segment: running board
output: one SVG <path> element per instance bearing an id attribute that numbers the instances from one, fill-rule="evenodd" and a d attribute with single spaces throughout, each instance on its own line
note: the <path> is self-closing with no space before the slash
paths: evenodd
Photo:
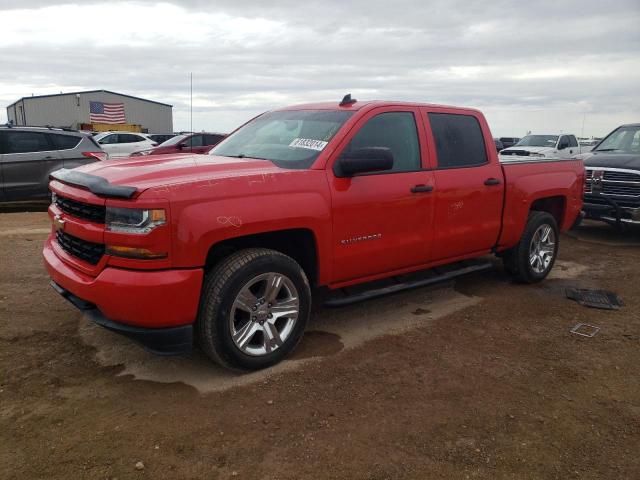
<path id="1" fill-rule="evenodd" d="M 412 279 L 406 279 L 407 276 L 399 277 L 393 277 L 385 282 L 395 282 L 390 285 L 378 287 L 352 293 L 349 293 L 349 288 L 342 289 L 335 291 L 340 293 L 327 299 L 323 304 L 324 307 L 340 307 L 367 300 L 384 296 L 398 292 L 449 281 L 468 274 L 486 271 L 493 269 L 494 265 L 489 261 L 471 262 L 470 261 L 457 263 L 446 267 L 441 267 L 419 273 L 422 278 Z M 378 284 L 381 282 L 374 282 Z"/>

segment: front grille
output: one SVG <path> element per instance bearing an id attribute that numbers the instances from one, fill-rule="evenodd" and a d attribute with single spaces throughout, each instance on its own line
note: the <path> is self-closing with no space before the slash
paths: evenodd
<path id="1" fill-rule="evenodd" d="M 637 173 L 621 171 L 605 170 L 604 173 L 604 180 L 611 181 L 631 182 L 635 182 L 640 183 L 640 172 Z"/>
<path id="2" fill-rule="evenodd" d="M 499 153 L 502 155 L 508 155 L 525 156 L 529 156 L 531 152 L 524 150 L 514 150 L 504 151 L 504 150 Z"/>
<path id="3" fill-rule="evenodd" d="M 91 221 L 91 222 L 103 224 L 105 221 L 106 207 L 103 205 L 97 205 L 81 202 L 68 198 L 57 196 L 56 201 L 56 205 L 65 213 L 69 215 Z"/>
<path id="4" fill-rule="evenodd" d="M 105 250 L 104 245 L 87 241 L 68 234 L 60 230 L 56 231 L 56 238 L 58 243 L 63 250 L 73 256 L 93 265 L 98 264 L 103 255 Z"/>
<path id="5" fill-rule="evenodd" d="M 590 167 L 586 171 L 585 194 L 604 195 L 614 197 L 630 199 L 637 199 L 636 203 L 640 203 L 640 172 L 612 170 L 604 168 L 598 168 Z M 593 174 L 597 171 L 597 175 Z"/>

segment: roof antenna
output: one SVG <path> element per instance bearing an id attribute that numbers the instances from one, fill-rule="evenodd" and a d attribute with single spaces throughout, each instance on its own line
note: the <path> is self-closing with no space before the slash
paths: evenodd
<path id="1" fill-rule="evenodd" d="M 357 100 L 356 99 L 352 99 L 350 92 L 349 94 L 345 95 L 339 105 L 340 106 L 344 106 L 352 104 L 357 102 Z"/>

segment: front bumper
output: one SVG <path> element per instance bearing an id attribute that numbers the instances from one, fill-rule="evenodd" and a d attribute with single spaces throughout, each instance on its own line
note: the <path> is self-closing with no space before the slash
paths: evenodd
<path id="1" fill-rule="evenodd" d="M 613 224 L 640 225 L 640 207 L 636 208 L 632 207 L 622 206 L 613 200 L 607 199 L 607 204 L 597 203 L 590 203 L 588 197 L 584 199 L 583 211 L 585 218 L 599 220 Z"/>
<path id="2" fill-rule="evenodd" d="M 203 269 L 192 269 L 148 271 L 139 271 L 116 268 L 105 268 L 94 278 L 68 265 L 57 256 L 52 245 L 53 240 L 50 236 L 45 244 L 43 252 L 44 262 L 56 291 L 86 313 L 97 323 L 105 327 L 126 335 L 144 344 L 149 350 L 163 354 L 180 353 L 192 345 L 192 326 L 196 319 L 203 276 Z"/>
<path id="3" fill-rule="evenodd" d="M 193 325 L 162 328 L 149 328 L 135 327 L 112 321 L 105 317 L 96 306 L 76 296 L 51 280 L 52 288 L 71 303 L 78 308 L 95 323 L 105 328 L 125 336 L 137 342 L 144 348 L 152 353 L 159 355 L 175 355 L 190 352 L 193 345 Z"/>

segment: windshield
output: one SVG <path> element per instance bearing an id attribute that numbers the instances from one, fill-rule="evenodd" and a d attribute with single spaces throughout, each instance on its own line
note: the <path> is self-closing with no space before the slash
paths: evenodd
<path id="1" fill-rule="evenodd" d="M 269 160 L 283 168 L 305 169 L 310 167 L 321 152 L 352 113 L 347 111 L 299 110 L 268 112 L 256 118 L 245 125 L 211 150 L 208 154 L 232 157 L 248 157 Z"/>
<path id="2" fill-rule="evenodd" d="M 558 135 L 528 135 L 521 139 L 515 146 L 541 147 L 555 147 L 558 139 Z"/>
<path id="3" fill-rule="evenodd" d="M 162 147 L 175 145 L 179 143 L 184 140 L 187 136 L 187 135 L 182 134 L 184 135 L 178 135 L 167 140 L 159 145 L 159 147 Z"/>
<path id="4" fill-rule="evenodd" d="M 640 126 L 630 126 L 628 127 L 620 127 L 613 132 L 602 141 L 593 151 L 608 151 L 630 153 L 640 153 Z"/>

